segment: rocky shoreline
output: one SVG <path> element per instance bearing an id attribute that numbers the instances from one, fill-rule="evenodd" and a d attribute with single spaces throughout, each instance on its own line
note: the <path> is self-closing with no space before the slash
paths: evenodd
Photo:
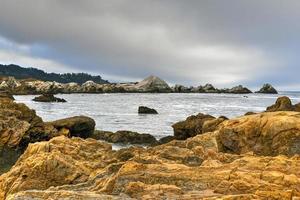
<path id="1" fill-rule="evenodd" d="M 0 84 L 0 90 L 8 91 L 15 95 L 38 94 L 46 94 L 67 93 L 65 94 L 74 93 L 219 93 L 242 94 L 248 94 L 253 92 L 245 87 L 241 85 L 228 89 L 219 89 L 210 84 L 207 84 L 203 86 L 193 87 L 186 87 L 182 85 L 175 85 L 174 87 L 170 87 L 165 81 L 155 76 L 151 76 L 141 81 L 136 83 L 133 83 L 99 84 L 92 81 L 88 81 L 80 85 L 76 83 L 60 83 L 47 81 L 33 80 L 28 79 L 22 80 L 17 80 L 12 77 L 8 77 L 4 79 Z M 277 90 L 269 84 L 265 84 L 261 89 L 255 93 L 259 93 L 278 94 Z"/>
<path id="2" fill-rule="evenodd" d="M 0 122 L 1 126 L 0 139 L 0 166 L 3 173 L 0 177 L 0 199 L 23 199 L 91 199 L 222 199 L 230 200 L 241 199 L 278 199 L 295 200 L 300 198 L 300 125 L 299 104 L 293 105 L 288 97 L 281 97 L 263 113 L 248 113 L 244 116 L 231 119 L 221 116 L 217 118 L 205 114 L 199 113 L 173 125 L 174 134 L 158 141 L 151 135 L 125 131 L 119 131 L 115 133 L 95 130 L 95 121 L 89 117 L 79 116 L 63 119 L 51 122 L 45 122 L 23 103 L 16 103 L 9 96 L 0 96 Z M 118 150 L 113 150 L 111 144 L 98 139 L 110 142 L 140 144 L 148 144 L 148 147 L 134 146 Z"/>

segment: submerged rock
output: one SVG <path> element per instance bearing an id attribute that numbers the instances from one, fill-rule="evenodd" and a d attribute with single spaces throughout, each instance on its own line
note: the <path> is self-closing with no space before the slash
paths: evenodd
<path id="1" fill-rule="evenodd" d="M 270 84 L 264 84 L 262 88 L 258 91 L 255 92 L 257 93 L 272 94 L 278 94 L 277 90 Z"/>
<path id="2" fill-rule="evenodd" d="M 93 134 L 95 126 L 95 122 L 92 118 L 85 116 L 74 116 L 76 117 L 72 117 L 58 120 L 51 122 L 49 122 L 47 123 L 55 127 L 56 129 L 61 130 L 65 129 L 69 130 L 71 136 L 86 138 L 90 137 Z"/>
<path id="3" fill-rule="evenodd" d="M 139 114 L 158 114 L 158 112 L 154 109 L 143 106 L 139 106 L 138 111 Z"/>
<path id="4" fill-rule="evenodd" d="M 34 98 L 33 101 L 40 102 L 66 102 L 66 100 L 62 98 L 58 98 L 56 97 L 52 94 L 44 94 L 40 96 Z"/>
<path id="5" fill-rule="evenodd" d="M 118 131 L 114 133 L 113 132 L 103 131 L 96 130 L 92 136 L 91 137 L 98 140 L 104 140 L 111 143 L 115 143 L 132 144 L 144 144 L 153 145 L 158 143 L 154 136 L 153 136 L 149 134 L 140 133 L 129 131 Z"/>

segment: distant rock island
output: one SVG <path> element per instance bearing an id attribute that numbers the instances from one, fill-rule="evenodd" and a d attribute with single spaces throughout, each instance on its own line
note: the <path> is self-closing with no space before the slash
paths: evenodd
<path id="1" fill-rule="evenodd" d="M 12 94 L 44 94 L 67 93 L 219 93 L 242 94 L 248 94 L 253 92 L 246 87 L 240 85 L 230 88 L 219 89 L 214 87 L 212 84 L 207 84 L 203 86 L 193 87 L 195 86 L 188 87 L 181 85 L 176 85 L 171 87 L 163 80 L 155 76 L 150 76 L 139 82 L 133 83 L 110 83 L 102 79 L 101 76 L 92 76 L 84 73 L 74 74 L 63 74 L 47 73 L 41 70 L 30 68 L 23 68 L 16 65 L 0 65 L 0 76 L 2 75 L 0 83 L 0 90 L 8 91 Z M 270 84 L 264 84 L 260 90 L 256 93 L 277 94 L 277 90 Z"/>

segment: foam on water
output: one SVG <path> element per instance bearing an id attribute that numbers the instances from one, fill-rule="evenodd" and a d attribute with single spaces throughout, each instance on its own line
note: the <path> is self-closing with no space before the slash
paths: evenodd
<path id="1" fill-rule="evenodd" d="M 125 130 L 136 131 L 142 133 L 149 133 L 158 138 L 168 135 L 172 135 L 173 131 L 171 125 L 177 121 L 184 120 L 187 116 L 201 112 L 210 114 L 216 117 L 222 115 L 230 118 L 242 115 L 248 111 L 252 111 L 256 112 L 265 110 L 266 106 L 273 104 L 278 96 L 286 95 L 290 97 L 294 103 L 300 102 L 300 93 L 293 93 L 282 93 L 278 95 L 252 94 L 246 95 L 224 94 L 157 94 L 124 94 L 120 93 L 110 94 L 59 94 L 58 97 L 66 99 L 68 103 L 49 103 L 33 102 L 32 100 L 35 96 L 31 95 L 21 96 L 15 96 L 17 102 L 21 102 L 36 110 L 37 114 L 42 117 L 44 121 L 49 121 L 77 115 L 86 115 L 95 119 L 97 129 L 110 131 Z M 158 115 L 138 115 L 137 110 L 140 105 L 151 107 L 156 109 L 159 113 Z"/>

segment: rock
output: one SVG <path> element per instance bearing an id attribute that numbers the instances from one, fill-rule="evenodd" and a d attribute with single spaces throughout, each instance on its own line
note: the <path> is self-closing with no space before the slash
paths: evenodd
<path id="1" fill-rule="evenodd" d="M 10 90 L 10 91 L 17 87 L 19 87 L 21 85 L 19 81 L 18 81 L 13 77 L 7 77 L 7 79 L 1 82 L 0 87 L 0 89 L 5 90 Z"/>
<path id="2" fill-rule="evenodd" d="M 186 87 L 182 85 L 178 85 L 176 84 L 172 90 L 174 91 L 172 92 L 179 93 L 186 93 L 191 92 L 190 88 Z"/>
<path id="3" fill-rule="evenodd" d="M 219 146 L 226 152 L 241 154 L 249 152 L 254 152 L 255 154 L 267 156 L 285 155 L 292 156 L 300 153 L 300 115 L 296 112 L 267 112 L 265 113 L 255 114 L 241 117 L 231 120 L 224 121 L 220 126 L 218 136 Z"/>
<path id="4" fill-rule="evenodd" d="M 159 140 L 160 145 L 161 144 L 164 144 L 172 141 L 176 139 L 175 138 L 174 136 L 166 136 L 162 138 Z"/>
<path id="5" fill-rule="evenodd" d="M 175 140 L 163 145 L 159 145 L 148 149 L 133 147 L 116 151 L 111 150 L 111 145 L 91 139 L 84 140 L 79 138 L 56 137 L 47 142 L 41 142 L 30 145 L 12 169 L 0 177 L 0 199 L 28 198 L 55 199 L 71 198 L 76 199 L 95 197 L 94 199 L 112 195 L 116 198 L 153 199 L 297 199 L 300 195 L 300 161 L 300 156 L 296 155 L 290 158 L 282 155 L 273 157 L 269 156 L 258 156 L 249 154 L 237 155 L 222 152 L 218 142 L 218 131 L 195 136 L 184 141 Z M 271 115 L 275 113 L 263 113 Z M 227 123 L 229 120 L 222 123 Z"/>
<path id="6" fill-rule="evenodd" d="M 227 93 L 238 94 L 248 94 L 253 92 L 247 88 L 242 86 L 243 85 L 239 85 L 239 86 L 234 87 L 228 90 L 226 90 Z"/>
<path id="7" fill-rule="evenodd" d="M 224 116 L 220 116 L 220 117 L 215 119 L 209 120 L 204 121 L 202 127 L 202 133 L 211 132 L 212 132 L 218 129 L 219 125 L 226 120 L 228 120 L 228 118 Z"/>
<path id="8" fill-rule="evenodd" d="M 48 123 L 48 124 L 53 126 L 57 129 L 59 130 L 63 129 L 67 129 L 70 131 L 70 135 L 76 137 L 88 138 L 89 137 L 94 133 L 95 123 L 95 122 L 92 118 L 84 116 L 74 116 L 76 117 L 72 117 L 58 120 L 51 122 Z"/>
<path id="9" fill-rule="evenodd" d="M 101 94 L 102 90 L 101 85 L 96 83 L 92 81 L 88 81 L 84 83 L 83 83 L 81 87 L 81 91 L 87 93 L 96 93 L 100 92 Z"/>
<path id="10" fill-rule="evenodd" d="M 173 125 L 172 126 L 174 131 L 174 135 L 176 139 L 180 140 L 184 140 L 188 138 L 202 133 L 202 127 L 205 121 L 216 119 L 213 116 L 200 113 L 197 116 L 193 115 L 189 117 L 184 121 L 178 122 Z"/>
<path id="11" fill-rule="evenodd" d="M 134 144 L 148 144 L 153 145 L 158 143 L 154 136 L 153 136 L 149 134 L 141 134 L 136 132 L 128 131 L 118 131 L 114 133 L 113 132 L 103 131 L 96 130 L 92 136 L 91 137 L 98 140 L 103 140 L 111 143 L 115 143 Z"/>
<path id="12" fill-rule="evenodd" d="M 260 90 L 258 91 L 255 92 L 257 93 L 272 94 L 278 94 L 277 90 L 270 84 L 264 84 Z"/>
<path id="13" fill-rule="evenodd" d="M 257 113 L 250 111 L 248 112 L 247 112 L 243 115 L 245 116 L 250 115 L 257 114 Z"/>
<path id="14" fill-rule="evenodd" d="M 55 97 L 53 94 L 44 94 L 40 96 L 34 98 L 33 101 L 40 102 L 66 102 L 66 100 L 64 99 Z"/>
<path id="15" fill-rule="evenodd" d="M 293 106 L 291 101 L 288 97 L 284 96 L 282 97 L 280 97 L 277 99 L 275 104 L 268 107 L 267 107 L 266 111 L 268 112 L 285 111 L 295 111 L 295 107 Z"/>
<path id="16" fill-rule="evenodd" d="M 218 90 L 211 84 L 207 84 L 203 86 L 199 86 L 199 92 L 210 93 L 218 93 Z"/>
<path id="17" fill-rule="evenodd" d="M 4 171 L 9 169 L 26 148 L 29 143 L 44 140 L 48 140 L 60 134 L 54 127 L 45 125 L 40 117 L 37 116 L 34 110 L 29 109 L 25 104 L 16 103 L 12 100 L 8 98 L 0 98 L 0 163 L 0 173 L 4 172 Z"/>
<path id="18" fill-rule="evenodd" d="M 144 92 L 170 92 L 172 91 L 168 84 L 163 80 L 155 76 L 150 76 L 148 77 L 142 81 L 136 84 L 134 87 L 137 91 Z"/>
<path id="19" fill-rule="evenodd" d="M 6 91 L 0 91 L 0 98 L 7 98 L 12 100 L 16 100 L 15 99 L 11 93 Z"/>
<path id="20" fill-rule="evenodd" d="M 158 112 L 154 109 L 143 106 L 139 106 L 138 111 L 139 114 L 158 114 Z"/>

